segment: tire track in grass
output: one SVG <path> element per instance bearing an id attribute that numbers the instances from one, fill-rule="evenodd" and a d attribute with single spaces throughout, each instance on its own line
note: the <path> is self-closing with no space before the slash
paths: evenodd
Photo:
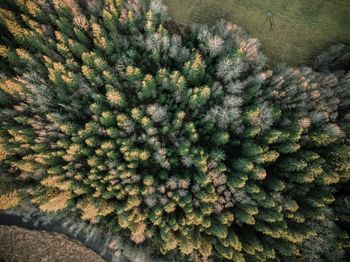
<path id="1" fill-rule="evenodd" d="M 298 0 L 268 0 L 264 1 L 256 0 L 206 0 L 189 2 L 185 5 L 181 5 L 182 1 L 176 0 L 165 0 L 169 5 L 170 12 L 176 20 L 174 21 L 183 25 L 188 25 L 194 22 L 211 23 L 220 18 L 224 18 L 241 26 L 255 37 L 259 38 L 267 54 L 271 59 L 273 64 L 284 62 L 294 65 L 299 65 L 305 62 L 311 61 L 312 57 L 331 44 L 337 42 L 350 42 L 350 30 L 347 29 L 347 24 L 350 24 L 350 1 L 346 3 L 339 0 L 315 0 L 311 2 Z M 269 25 L 267 14 L 270 10 L 273 14 L 275 25 L 274 30 L 269 30 Z M 183 13 L 180 8 L 184 9 Z"/>
<path id="2" fill-rule="evenodd" d="M 238 9 L 242 11 L 242 13 L 249 13 L 248 10 L 252 10 L 252 9 L 259 13 L 266 14 L 267 14 L 268 11 L 272 11 L 275 17 L 279 17 L 289 22 L 294 21 L 292 22 L 298 21 L 302 24 L 318 25 L 325 26 L 334 31 L 345 36 L 346 36 L 350 35 L 346 33 L 345 32 L 340 30 L 333 25 L 333 26 L 328 23 L 321 22 L 316 20 L 311 20 L 306 23 L 306 19 L 301 16 L 297 13 L 291 12 L 287 12 L 281 8 L 277 7 L 276 5 L 272 8 L 267 8 L 267 6 L 258 1 L 254 1 L 255 4 L 252 3 L 248 4 L 248 1 L 242 1 L 243 4 L 240 4 L 234 3 L 238 1 L 236 0 L 232 1 L 230 1 L 236 10 L 237 9 Z M 320 4 L 320 5 L 325 3 L 323 0 Z M 245 8 L 242 8 L 241 5 L 245 6 Z"/>

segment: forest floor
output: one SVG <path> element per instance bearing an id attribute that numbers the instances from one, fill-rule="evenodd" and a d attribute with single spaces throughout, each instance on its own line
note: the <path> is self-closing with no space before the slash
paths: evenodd
<path id="1" fill-rule="evenodd" d="M 24 261 L 29 262 L 37 262 L 42 261 L 59 262 L 63 261 L 78 262 L 84 261 L 85 262 L 101 262 L 105 261 L 93 251 L 87 248 L 77 241 L 69 239 L 68 237 L 62 234 L 44 231 L 30 230 L 14 226 L 4 226 L 0 225 L 0 261 L 13 262 L 20 262 Z"/>
<path id="2" fill-rule="evenodd" d="M 350 0 L 314 0 L 310 1 L 300 0 L 193 0 L 165 0 L 169 12 L 175 22 L 184 25 L 188 25 L 195 22 L 210 24 L 221 18 L 232 22 L 240 26 L 254 37 L 259 39 L 266 55 L 268 56 L 270 65 L 275 65 L 283 63 L 294 66 L 310 63 L 315 56 L 333 44 L 342 42 L 345 43 L 350 43 Z M 269 12 L 272 17 L 269 17 Z"/>

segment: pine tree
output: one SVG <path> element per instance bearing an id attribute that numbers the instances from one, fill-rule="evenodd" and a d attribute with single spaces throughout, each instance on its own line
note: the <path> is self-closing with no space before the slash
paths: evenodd
<path id="1" fill-rule="evenodd" d="M 334 256 L 341 261 L 348 236 L 335 224 L 336 218 L 347 222 L 349 217 L 343 207 L 348 205 L 346 186 L 349 180 L 349 97 L 348 46 L 337 46 L 318 60 L 317 68 L 327 72 L 317 72 L 309 68 L 281 68 L 275 72 L 266 69 L 258 40 L 248 38 L 238 26 L 222 21 L 212 26 L 193 25 L 183 36 L 175 35 L 162 1 L 138 1 L 120 0 L 90 1 L 85 6 L 73 1 L 6 1 L 0 11 L 0 27 L 3 32 L 0 42 L 0 170 L 16 180 L 10 191 L 0 196 L 1 209 L 15 207 L 25 200 L 44 212 L 75 213 L 90 223 L 99 223 L 127 233 L 134 242 L 141 243 L 150 238 L 162 253 L 177 252 L 188 259 L 192 256 L 234 261 L 299 260 L 317 260 Z M 320 250 L 312 247 L 313 240 L 321 246 Z"/>

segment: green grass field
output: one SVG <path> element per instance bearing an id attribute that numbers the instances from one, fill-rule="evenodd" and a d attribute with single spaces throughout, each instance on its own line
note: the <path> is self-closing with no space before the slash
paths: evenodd
<path id="1" fill-rule="evenodd" d="M 194 22 L 209 23 L 213 23 L 218 19 L 223 18 L 241 26 L 253 36 L 259 39 L 269 59 L 269 64 L 273 65 L 283 63 L 290 65 L 308 64 L 314 56 L 334 43 L 344 42 L 350 44 L 350 0 L 190 0 L 165 0 L 170 14 L 178 24 L 188 25 Z M 274 27 L 272 31 L 270 25 L 270 20 L 267 15 L 269 11 L 273 14 Z"/>

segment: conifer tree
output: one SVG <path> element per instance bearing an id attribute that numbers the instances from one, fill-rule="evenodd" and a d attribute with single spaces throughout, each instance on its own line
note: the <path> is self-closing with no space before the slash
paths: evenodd
<path id="1" fill-rule="evenodd" d="M 166 10 L 161 1 L 127 0 L 88 1 L 82 5 L 68 1 L 4 0 L 0 10 L 0 29 L 4 31 L 0 39 L 0 168 L 20 184 L 15 190 L 1 195 L 2 206 L 8 208 L 19 204 L 24 198 L 43 212 L 76 212 L 89 223 L 101 223 L 127 233 L 136 244 L 153 239 L 163 254 L 175 250 L 186 258 L 199 257 L 235 261 L 311 261 L 322 257 L 331 258 L 332 252 L 342 259 L 347 237 L 335 220 L 349 221 L 349 214 L 340 208 L 350 201 L 344 188 L 350 177 L 349 124 L 350 74 L 346 65 L 348 48 L 341 46 L 331 50 L 334 60 L 325 55 L 320 61 L 326 61 L 324 68 L 318 61 L 317 68 L 327 72 L 317 72 L 310 68 L 281 68 L 275 72 L 266 69 L 258 40 L 249 38 L 237 25 L 222 21 L 211 27 L 194 24 L 184 36 L 174 34 L 169 26 Z M 326 249 L 312 249 L 313 240 Z"/>

